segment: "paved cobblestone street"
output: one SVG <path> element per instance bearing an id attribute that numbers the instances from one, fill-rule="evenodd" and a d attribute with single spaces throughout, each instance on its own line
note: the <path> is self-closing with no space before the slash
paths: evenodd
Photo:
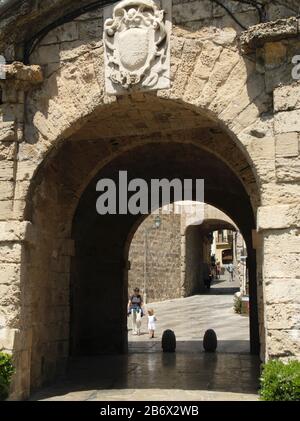
<path id="1" fill-rule="evenodd" d="M 236 290 L 236 284 L 224 280 L 215 282 L 208 294 L 153 304 L 158 320 L 156 338 L 148 339 L 146 316 L 143 319 L 141 336 L 132 336 L 129 329 L 129 355 L 122 355 L 75 359 L 71 361 L 67 378 L 50 387 L 43 389 L 31 397 L 32 400 L 90 400 L 105 401 L 122 400 L 126 401 L 145 400 L 170 400 L 174 401 L 187 400 L 230 400 L 257 400 L 259 360 L 249 354 L 249 318 L 235 314 L 232 308 L 233 294 Z M 213 328 L 218 336 L 218 350 L 214 355 L 203 352 L 201 339 L 207 328 Z M 177 341 L 176 353 L 162 353 L 160 340 L 162 332 L 167 328 L 173 329 L 176 333 Z"/>
<path id="2" fill-rule="evenodd" d="M 214 282 L 210 291 L 205 294 L 181 299 L 176 299 L 146 305 L 154 309 L 158 320 L 157 325 L 156 339 L 148 341 L 147 322 L 147 317 L 142 318 L 142 329 L 141 336 L 135 336 L 131 335 L 131 320 L 129 319 L 128 327 L 129 329 L 129 348 L 131 352 L 146 351 L 159 351 L 161 347 L 160 340 L 162 334 L 165 329 L 171 329 L 175 332 L 177 340 L 177 351 L 197 352 L 202 351 L 202 345 L 200 341 L 207 329 L 215 329 L 218 339 L 218 351 L 228 353 L 248 353 L 250 348 L 249 335 L 249 320 L 247 316 L 241 316 L 234 313 L 233 308 L 233 294 L 238 291 L 238 284 L 235 282 L 229 282 L 227 276 L 221 280 Z"/>

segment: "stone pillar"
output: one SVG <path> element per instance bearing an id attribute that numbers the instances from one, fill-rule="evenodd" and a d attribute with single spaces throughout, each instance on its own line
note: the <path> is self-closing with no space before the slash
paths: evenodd
<path id="1" fill-rule="evenodd" d="M 26 268 L 24 264 L 24 257 L 26 245 L 33 237 L 32 225 L 28 222 L 11 221 L 7 222 L 1 221 L 0 224 L 0 349 L 5 352 L 13 354 L 14 365 L 16 370 L 13 380 L 11 399 L 22 399 L 28 397 L 30 386 L 30 362 L 31 336 L 30 323 L 29 319 L 30 315 L 25 312 L 25 304 L 28 299 L 26 289 L 24 282 Z"/>
<path id="2" fill-rule="evenodd" d="M 264 257 L 263 266 L 264 309 L 264 313 L 266 332 L 266 359 L 277 357 L 285 359 L 291 357 L 300 358 L 300 283 L 299 279 L 300 267 L 300 205 L 276 205 L 274 206 L 266 206 L 259 208 L 258 215 L 258 230 L 262 233 Z"/>
<path id="3" fill-rule="evenodd" d="M 263 362 L 265 359 L 265 337 L 266 333 L 265 331 L 264 308 L 264 298 L 262 270 L 263 262 L 263 252 L 262 235 L 255 230 L 252 230 L 252 241 L 253 247 L 256 252 L 256 274 L 257 296 L 258 323 L 259 329 L 260 353 L 260 358 Z"/>
<path id="4" fill-rule="evenodd" d="M 25 145 L 24 134 L 24 126 L 25 104 L 26 93 L 35 86 L 42 82 L 43 78 L 40 66 L 25 66 L 23 63 L 16 62 L 4 66 L 5 74 L 5 79 L 0 80 L 0 90 L 2 95 L 0 107 L 0 220 L 22 220 L 25 204 L 25 197 L 28 186 L 28 180 L 19 180 L 19 173 L 24 171 L 28 173 L 28 161 L 31 157 L 27 155 L 22 169 L 18 163 L 20 160 L 20 145 Z"/>
<path id="5" fill-rule="evenodd" d="M 17 182 L 19 146 L 24 142 L 24 118 L 25 94 L 32 86 L 42 81 L 41 69 L 37 66 L 25 66 L 21 63 L 17 62 L 4 66 L 5 78 L 0 81 L 1 98 L 0 111 L 0 349 L 13 354 L 14 363 L 16 371 L 13 380 L 11 399 L 20 399 L 28 397 L 30 389 L 30 365 L 31 333 L 29 321 L 29 314 L 25 313 L 26 302 L 29 298 L 28 289 L 24 283 L 26 267 L 24 263 L 26 250 L 26 244 L 32 237 L 33 233 L 31 223 L 24 221 L 25 196 L 28 183 L 24 189 L 22 183 Z"/>
<path id="6" fill-rule="evenodd" d="M 258 293 L 257 288 L 256 255 L 255 251 L 252 247 L 248 247 L 247 265 L 249 276 L 249 288 L 250 308 L 250 312 L 249 316 L 250 320 L 250 348 L 251 354 L 258 355 L 260 350 L 260 337 L 259 333 L 258 312 Z"/>
<path id="7" fill-rule="evenodd" d="M 247 275 L 245 253 L 245 248 L 246 248 L 243 237 L 239 231 L 237 231 L 236 234 L 236 259 L 237 275 L 239 280 L 240 288 L 242 295 L 247 295 Z"/>
<path id="8" fill-rule="evenodd" d="M 258 216 L 258 229 L 262 232 L 264 253 L 263 274 L 265 302 L 266 348 L 266 358 L 279 357 L 283 359 L 293 357 L 300 359 L 300 284 L 299 280 L 300 266 L 300 198 L 299 194 L 300 136 L 300 82 L 292 79 L 292 69 L 288 66 L 286 70 L 287 81 L 275 87 L 273 92 L 274 108 L 275 154 L 275 165 L 276 191 L 279 201 L 273 206 L 265 206 L 259 209 Z M 292 67 L 292 58 L 295 53 L 291 47 L 284 56 L 284 62 L 288 62 Z"/>
<path id="9" fill-rule="evenodd" d="M 185 249 L 184 253 L 185 257 L 184 259 L 185 269 L 184 292 L 184 297 L 187 297 L 204 290 L 203 275 L 203 267 L 207 260 L 207 242 L 205 241 L 205 237 L 200 225 L 191 225 L 187 227 L 185 235 Z"/>

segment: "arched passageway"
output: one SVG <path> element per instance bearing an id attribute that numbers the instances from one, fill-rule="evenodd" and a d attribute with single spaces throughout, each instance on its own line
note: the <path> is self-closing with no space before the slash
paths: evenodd
<path id="1" fill-rule="evenodd" d="M 136 287 L 139 287 L 145 306 L 144 310 L 153 309 L 158 318 L 157 331 L 153 340 L 147 341 L 147 318 L 141 318 L 140 335 L 136 335 L 137 327 L 132 316 L 128 316 L 128 338 L 129 352 L 160 352 L 160 339 L 165 329 L 172 329 L 176 333 L 178 353 L 203 348 L 201 341 L 205 331 L 210 327 L 216 330 L 218 338 L 218 352 L 221 356 L 224 353 L 249 353 L 250 349 L 249 330 L 248 301 L 244 262 L 240 255 L 245 256 L 244 241 L 234 222 L 224 213 L 205 203 L 182 201 L 159 209 L 159 213 L 153 213 L 144 219 L 136 231 L 129 249 L 128 296 L 132 296 Z M 229 252 L 223 260 L 222 252 L 225 248 Z M 228 272 L 231 257 L 233 273 Z M 241 302 L 241 309 L 237 306 Z M 219 265 L 217 270 L 217 260 Z"/>
<path id="2" fill-rule="evenodd" d="M 206 200 L 228 213 L 242 232 L 247 244 L 251 302 L 251 327 L 252 351 L 257 352 L 260 346 L 261 360 L 299 358 L 299 322 L 298 313 L 299 281 L 299 91 L 293 79 L 293 58 L 299 49 L 298 28 L 296 0 L 289 0 L 289 6 L 274 7 L 274 2 L 265 2 L 266 22 L 259 25 L 257 10 L 242 2 L 228 1 L 228 9 L 207 1 L 161 1 L 171 39 L 167 40 L 166 68 L 165 89 L 151 92 L 143 89 L 115 97 L 109 95 L 105 29 L 113 12 L 103 7 L 114 1 L 64 0 L 27 2 L 24 16 L 24 2 L 4 1 L 0 40 L 6 61 L 5 79 L 1 80 L 1 207 L 1 318 L 0 347 L 13 354 L 16 370 L 12 386 L 12 399 L 27 398 L 31 391 L 63 371 L 71 353 L 115 352 L 126 349 L 122 305 L 126 291 L 129 244 L 140 220 L 121 216 L 114 219 L 94 217 L 94 177 L 117 172 L 117 164 L 132 168 L 129 176 L 155 176 L 206 177 Z M 101 309 L 102 320 L 113 319 L 113 342 L 103 334 L 108 325 L 96 331 L 95 304 Z M 111 287 L 119 312 L 111 312 L 103 297 L 112 298 Z M 76 304 L 79 291 L 85 301 Z"/>
<path id="3" fill-rule="evenodd" d="M 161 208 L 154 213 L 142 219 L 142 223 L 138 227 L 131 242 L 129 252 L 128 293 L 131 294 L 135 287 L 139 286 L 144 296 L 144 301 L 153 302 L 185 297 L 201 292 L 206 289 L 203 280 L 203 264 L 207 262 L 210 266 L 212 262 L 213 232 L 217 230 L 230 230 L 237 231 L 238 229 L 232 220 L 221 211 L 205 203 L 188 201 L 180 201 Z M 158 220 L 159 225 L 157 227 L 157 215 L 159 215 Z"/>
<path id="4" fill-rule="evenodd" d="M 117 160 L 110 163 L 94 178 L 81 198 L 74 221 L 73 233 L 75 241 L 76 257 L 74 261 L 73 279 L 74 297 L 73 307 L 76 311 L 73 320 L 74 335 L 73 352 L 83 355 L 90 353 L 109 352 L 119 352 L 126 349 L 126 331 L 124 327 L 126 320 L 126 301 L 124 304 L 124 295 L 127 299 L 127 287 L 126 282 L 120 287 L 126 268 L 126 258 L 124 261 L 124 247 L 129 234 L 138 217 L 133 215 L 109 215 L 101 217 L 96 213 L 94 205 L 99 194 L 96 190 L 96 185 L 99 179 L 104 178 L 114 179 L 118 185 L 118 173 L 120 169 L 128 171 L 128 179 L 137 178 L 145 179 L 150 185 L 150 180 L 154 178 L 181 179 L 193 179 L 197 178 L 205 180 L 205 200 L 222 208 L 240 222 L 246 239 L 251 242 L 251 232 L 254 227 L 254 222 L 249 200 L 241 184 L 226 166 L 218 161 L 215 157 L 194 147 L 177 144 L 168 144 L 164 145 L 150 144 L 135 149 L 134 153 L 130 152 L 122 154 Z M 121 304 L 116 307 L 121 311 L 111 313 L 111 303 L 110 296 Z M 224 192 L 224 183 L 229 189 Z M 240 221 L 241 217 L 245 220 Z"/>
<path id="5" fill-rule="evenodd" d="M 95 190 L 99 179 L 108 178 L 118 182 L 119 171 L 128 171 L 128 179 L 141 178 L 150 183 L 151 179 L 205 179 L 205 201 L 223 211 L 239 226 L 247 245 L 251 303 L 250 327 L 251 351 L 258 354 L 259 348 L 256 268 L 255 251 L 252 244 L 252 231 L 255 227 L 254 215 L 259 199 L 254 176 L 248 161 L 235 142 L 218 124 L 195 110 L 178 103 L 156 98 L 150 95 L 142 104 L 133 104 L 132 118 L 122 119 L 122 112 L 128 112 L 128 103 L 119 103 L 95 111 L 79 130 L 52 150 L 33 178 L 27 203 L 26 218 L 32 221 L 36 229 L 36 237 L 27 251 L 31 262 L 27 267 L 30 320 L 32 331 L 31 360 L 31 384 L 33 389 L 54 377 L 64 368 L 69 355 L 98 355 L 104 353 L 118 353 L 127 351 L 126 306 L 127 300 L 128 254 L 130 242 L 141 219 L 140 215 L 123 214 L 100 216 L 96 211 L 96 203 L 99 193 Z M 120 126 L 115 124 L 116 118 L 120 120 Z"/>
<path id="6" fill-rule="evenodd" d="M 213 232 L 219 230 L 231 230 L 235 231 L 237 229 L 233 222 L 224 214 L 224 220 L 219 219 L 207 218 L 204 219 L 203 223 L 195 223 L 187 226 L 185 234 L 185 283 L 187 290 L 191 293 L 203 293 L 208 288 L 205 284 L 205 279 L 212 269 L 211 265 L 212 251 L 211 247 L 213 240 Z"/>

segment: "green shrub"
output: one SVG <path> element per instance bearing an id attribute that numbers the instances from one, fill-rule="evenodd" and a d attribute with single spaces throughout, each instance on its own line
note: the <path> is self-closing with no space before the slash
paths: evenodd
<path id="1" fill-rule="evenodd" d="M 9 391 L 9 387 L 12 375 L 13 375 L 14 369 L 12 362 L 12 356 L 8 354 L 1 352 L 0 353 L 0 400 L 4 400 L 8 397 Z"/>
<path id="2" fill-rule="evenodd" d="M 240 296 L 236 296 L 235 294 L 234 298 L 234 302 L 233 307 L 234 305 L 234 311 L 235 313 L 240 314 L 242 313 L 242 298 Z"/>
<path id="3" fill-rule="evenodd" d="M 261 389 L 260 391 L 261 399 L 265 401 L 300 401 L 300 361 L 291 361 L 286 364 L 278 360 L 272 360 L 263 365 L 263 370 L 261 378 Z"/>

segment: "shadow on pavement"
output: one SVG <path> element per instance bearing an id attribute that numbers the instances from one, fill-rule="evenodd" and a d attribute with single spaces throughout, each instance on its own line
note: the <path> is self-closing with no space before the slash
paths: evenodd
<path id="1" fill-rule="evenodd" d="M 245 353 L 229 353 L 230 347 L 236 350 L 240 347 L 244 348 L 244 344 L 231 344 L 236 341 L 219 341 L 218 352 L 214 353 L 206 353 L 202 351 L 202 341 L 185 341 L 177 342 L 177 348 L 175 353 L 162 353 L 160 346 L 160 341 L 152 342 L 153 352 L 149 352 L 149 343 L 143 342 L 135 343 L 132 351 L 125 355 L 116 355 L 74 358 L 70 359 L 66 376 L 50 386 L 46 387 L 32 395 L 31 400 L 47 399 L 62 396 L 72 392 L 84 391 L 113 390 L 140 389 L 166 389 L 219 391 L 241 393 L 257 393 L 260 364 L 258 357 Z"/>

